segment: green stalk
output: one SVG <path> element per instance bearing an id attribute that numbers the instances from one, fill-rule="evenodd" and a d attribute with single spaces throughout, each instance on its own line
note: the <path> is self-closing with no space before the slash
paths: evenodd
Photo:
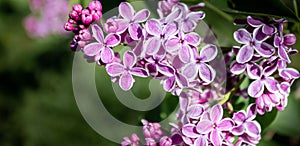
<path id="1" fill-rule="evenodd" d="M 216 7 L 210 3 L 206 1 L 203 2 L 205 2 L 205 6 L 213 11 L 222 17 L 230 22 L 233 22 L 234 21 L 233 17 L 232 17 L 226 13 Z"/>

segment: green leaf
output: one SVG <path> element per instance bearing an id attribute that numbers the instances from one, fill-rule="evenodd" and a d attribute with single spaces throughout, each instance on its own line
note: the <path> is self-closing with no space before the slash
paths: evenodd
<path id="1" fill-rule="evenodd" d="M 257 115 L 256 120 L 260 123 L 262 131 L 263 132 L 268 126 L 272 124 L 272 123 L 275 119 L 277 115 L 278 112 L 277 109 L 274 109 L 270 112 L 265 112 L 265 114 L 263 115 Z"/>
<path id="2" fill-rule="evenodd" d="M 298 100 L 291 94 L 289 97 L 288 105 L 287 106 L 284 111 L 280 112 L 278 112 L 278 115 L 274 123 L 270 128 L 274 129 L 276 131 L 281 134 L 289 136 L 300 136 L 300 128 L 299 124 L 300 118 L 300 101 Z"/>

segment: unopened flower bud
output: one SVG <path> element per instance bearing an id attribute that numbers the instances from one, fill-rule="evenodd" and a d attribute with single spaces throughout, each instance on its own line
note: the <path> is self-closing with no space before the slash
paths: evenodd
<path id="1" fill-rule="evenodd" d="M 79 14 L 80 14 L 82 10 L 82 6 L 79 4 L 74 4 L 72 8 L 72 9 L 78 13 Z"/>
<path id="2" fill-rule="evenodd" d="M 110 18 L 108 19 L 107 20 L 105 24 L 104 22 L 104 30 L 109 33 L 115 33 L 116 32 L 118 28 L 118 24 L 114 19 Z"/>
<path id="3" fill-rule="evenodd" d="M 87 25 L 90 25 L 91 24 L 93 20 L 92 15 L 91 15 L 89 10 L 88 9 L 84 9 L 82 12 L 81 18 L 83 23 Z"/>
<path id="4" fill-rule="evenodd" d="M 73 11 L 70 12 L 69 15 L 70 18 L 76 21 L 80 20 L 80 18 L 78 12 L 73 10 Z"/>
<path id="5" fill-rule="evenodd" d="M 100 2 L 101 1 L 96 0 L 93 0 L 93 1 L 89 3 L 88 7 L 91 11 L 92 10 L 102 11 L 102 6 Z"/>
<path id="6" fill-rule="evenodd" d="M 64 28 L 65 30 L 70 31 L 75 31 L 79 29 L 75 27 L 74 28 L 73 24 L 72 24 L 68 22 L 66 24 L 65 22 Z"/>
<path id="7" fill-rule="evenodd" d="M 163 136 L 160 140 L 159 146 L 171 146 L 172 144 L 172 139 L 166 136 Z"/>
<path id="8" fill-rule="evenodd" d="M 284 44 L 287 46 L 291 46 L 295 44 L 296 42 L 296 36 L 293 34 L 287 34 L 285 35 L 284 36 Z"/>

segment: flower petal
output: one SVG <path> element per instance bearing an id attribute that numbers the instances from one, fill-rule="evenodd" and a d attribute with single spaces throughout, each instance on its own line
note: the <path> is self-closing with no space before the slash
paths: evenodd
<path id="1" fill-rule="evenodd" d="M 232 118 L 237 124 L 238 125 L 242 124 L 246 119 L 246 117 L 247 119 L 246 114 L 244 110 L 237 112 L 233 114 L 233 118 Z"/>
<path id="2" fill-rule="evenodd" d="M 213 131 L 213 125 L 212 127 L 213 123 L 211 121 L 203 120 L 202 120 L 199 122 L 198 123 L 196 127 L 197 132 L 199 132 L 201 134 L 208 134 L 212 129 Z"/>
<path id="3" fill-rule="evenodd" d="M 101 50 L 103 47 L 103 45 L 99 43 L 91 43 L 87 45 L 83 48 L 83 50 L 84 54 L 88 56 L 94 56 L 98 54 Z"/>
<path id="4" fill-rule="evenodd" d="M 126 51 L 123 56 L 123 63 L 125 67 L 129 69 L 133 67 L 135 65 L 137 58 L 135 54 L 131 51 Z"/>
<path id="5" fill-rule="evenodd" d="M 242 44 L 247 44 L 252 40 L 251 35 L 246 29 L 240 29 L 234 32 L 234 39 L 238 42 Z"/>
<path id="6" fill-rule="evenodd" d="M 139 67 L 136 67 L 132 68 L 130 71 L 129 69 L 130 74 L 140 77 L 148 77 L 149 75 L 148 71 L 143 68 Z"/>
<path id="7" fill-rule="evenodd" d="M 164 80 L 163 84 L 164 90 L 169 92 L 169 91 L 173 90 L 175 86 L 175 80 L 176 82 L 175 77 L 176 76 L 171 76 L 173 77 L 170 77 L 165 80 Z"/>
<path id="8" fill-rule="evenodd" d="M 199 75 L 202 80 L 207 83 L 210 83 L 215 79 L 216 73 L 215 71 L 211 66 L 204 63 L 200 63 L 202 64 L 199 64 Z"/>
<path id="9" fill-rule="evenodd" d="M 194 124 L 187 124 L 182 127 L 182 131 L 183 135 L 184 135 L 190 138 L 195 138 L 199 137 L 199 135 L 201 134 L 197 133 L 196 128 Z"/>
<path id="10" fill-rule="evenodd" d="M 146 21 L 150 15 L 150 11 L 146 9 L 143 9 L 141 10 L 135 14 L 134 18 L 133 19 L 134 22 L 136 23 L 140 23 Z"/>
<path id="11" fill-rule="evenodd" d="M 262 32 L 266 34 L 267 35 L 271 35 L 275 33 L 277 31 L 275 27 L 270 26 L 266 25 L 263 25 L 262 30 Z"/>
<path id="12" fill-rule="evenodd" d="M 107 47 L 103 47 L 105 48 L 101 51 L 101 59 L 103 63 L 108 63 L 112 62 L 114 57 L 114 53 L 113 50 Z"/>
<path id="13" fill-rule="evenodd" d="M 248 94 L 252 97 L 258 97 L 262 95 L 264 90 L 263 82 L 262 84 L 261 80 L 256 80 L 254 81 L 249 85 L 248 90 Z"/>
<path id="14" fill-rule="evenodd" d="M 252 104 L 248 105 L 247 110 L 247 119 L 248 121 L 253 120 L 256 116 L 256 106 L 253 102 Z"/>
<path id="15" fill-rule="evenodd" d="M 197 76 L 198 70 L 198 66 L 197 64 L 192 62 L 192 63 L 187 64 L 182 70 L 182 74 L 184 75 L 189 79 L 193 79 Z"/>
<path id="16" fill-rule="evenodd" d="M 278 86 L 278 84 L 277 80 L 273 79 L 275 78 L 268 77 L 264 79 L 264 83 L 268 91 L 273 92 L 271 93 L 275 93 L 279 90 Z"/>
<path id="17" fill-rule="evenodd" d="M 172 39 L 168 39 L 165 44 L 165 48 L 167 52 L 171 53 L 179 49 L 180 49 L 180 40 L 177 38 L 170 38 Z"/>
<path id="18" fill-rule="evenodd" d="M 194 146 L 208 146 L 208 144 L 207 140 L 205 136 L 201 136 L 197 138 L 194 143 Z"/>
<path id="19" fill-rule="evenodd" d="M 103 43 L 104 41 L 104 37 L 102 29 L 96 24 L 93 24 L 91 25 L 93 36 L 99 43 Z"/>
<path id="20" fill-rule="evenodd" d="M 234 125 L 234 123 L 231 119 L 227 118 L 224 119 L 223 118 L 217 126 L 219 130 L 223 131 L 227 131 L 231 130 Z"/>
<path id="21" fill-rule="evenodd" d="M 160 64 L 157 64 L 157 68 L 159 72 L 166 76 L 171 77 L 169 76 L 174 76 L 175 71 L 172 67 L 172 66 Z"/>
<path id="22" fill-rule="evenodd" d="M 121 88 L 125 91 L 127 91 L 131 89 L 133 85 L 133 84 L 135 81 L 131 74 L 127 72 L 125 72 L 121 75 L 120 79 L 119 84 Z"/>
<path id="23" fill-rule="evenodd" d="M 120 34 L 124 32 L 125 32 L 129 25 L 129 21 L 122 19 L 115 19 L 116 23 L 117 21 L 118 27 L 116 31 L 119 35 Z"/>
<path id="24" fill-rule="evenodd" d="M 106 70 L 109 75 L 113 77 L 115 77 L 121 75 L 124 71 L 124 66 L 122 64 L 116 63 L 111 63 L 113 64 L 109 64 L 106 66 Z"/>
<path id="25" fill-rule="evenodd" d="M 210 118 L 213 123 L 219 123 L 217 122 L 221 121 L 223 114 L 223 109 L 221 105 L 217 104 L 213 106 L 210 112 Z"/>
<path id="26" fill-rule="evenodd" d="M 261 129 L 261 128 L 258 122 L 254 121 L 250 121 L 252 122 L 246 122 L 245 125 L 246 132 L 249 136 L 254 137 L 256 137 L 260 135 Z"/>
<path id="27" fill-rule="evenodd" d="M 260 42 L 264 41 L 268 38 L 268 34 L 267 36 L 264 32 L 263 34 L 262 27 L 258 27 L 260 28 L 256 28 L 253 32 L 253 36 L 256 41 Z"/>
<path id="28" fill-rule="evenodd" d="M 131 38 L 134 40 L 140 40 L 142 38 L 143 34 L 142 29 L 139 24 L 133 23 L 129 25 L 128 30 L 129 33 Z"/>
<path id="29" fill-rule="evenodd" d="M 242 47 L 241 48 L 238 53 L 236 59 L 237 62 L 243 64 L 251 60 L 254 54 L 254 49 L 249 45 L 245 45 Z"/>
<path id="30" fill-rule="evenodd" d="M 186 77 L 183 75 L 179 73 L 180 74 L 176 74 L 176 80 L 179 87 L 184 88 L 188 87 L 189 83 Z"/>
<path id="31" fill-rule="evenodd" d="M 200 43 L 201 39 L 199 35 L 197 33 L 193 32 L 186 34 L 184 38 L 185 41 L 190 45 L 197 47 Z"/>
<path id="32" fill-rule="evenodd" d="M 214 146 L 221 146 L 222 145 L 222 141 L 221 132 L 217 131 L 219 130 L 214 129 L 211 133 L 210 135 L 210 139 L 211 141 Z"/>
<path id="33" fill-rule="evenodd" d="M 191 50 L 190 46 L 186 45 L 182 45 L 182 48 L 180 49 L 178 54 L 180 59 L 183 63 L 189 63 L 191 58 Z"/>
<path id="34" fill-rule="evenodd" d="M 257 27 L 263 25 L 263 23 L 259 20 L 255 19 L 250 16 L 248 16 L 247 19 L 248 24 L 249 24 L 254 27 Z"/>
<path id="35" fill-rule="evenodd" d="M 271 45 L 264 42 L 263 43 L 259 44 L 261 43 L 255 44 L 255 45 L 254 47 L 257 53 L 263 57 L 271 57 L 275 52 L 275 48 Z"/>
<path id="36" fill-rule="evenodd" d="M 189 106 L 187 110 L 187 117 L 190 118 L 195 119 L 199 119 L 201 116 L 204 110 L 204 107 L 203 106 L 199 104 L 194 104 L 196 105 Z"/>
<path id="37" fill-rule="evenodd" d="M 151 19 L 147 21 L 145 25 L 145 28 L 148 33 L 154 36 L 160 37 L 161 33 L 162 33 L 162 29 L 161 24 L 158 20 L 155 19 Z"/>
<path id="38" fill-rule="evenodd" d="M 183 33 L 184 32 L 190 32 L 194 30 L 196 28 L 197 24 L 195 21 L 187 20 L 185 21 L 183 21 L 182 26 Z"/>
<path id="39" fill-rule="evenodd" d="M 163 32 L 164 36 L 165 34 L 165 38 L 171 36 L 175 35 L 176 34 L 178 30 L 178 26 L 177 23 L 173 22 L 171 23 L 169 23 L 164 27 Z"/>
<path id="40" fill-rule="evenodd" d="M 291 61 L 286 51 L 286 48 L 283 46 L 279 46 L 278 49 L 278 54 L 280 58 L 288 62 L 289 63 L 291 63 Z"/>
<path id="41" fill-rule="evenodd" d="M 244 72 L 246 68 L 246 66 L 247 65 L 238 63 L 235 61 L 231 64 L 230 69 L 230 70 L 233 74 L 238 75 Z"/>
<path id="42" fill-rule="evenodd" d="M 161 45 L 161 42 L 159 38 L 157 37 L 153 37 L 149 39 L 145 42 L 144 46 L 146 50 L 146 54 L 151 55 L 153 55 L 157 53 L 158 52 Z"/>
<path id="43" fill-rule="evenodd" d="M 132 20 L 134 15 L 134 10 L 131 4 L 127 2 L 122 2 L 119 6 L 119 12 L 122 17 L 128 20 Z"/>
<path id="44" fill-rule="evenodd" d="M 216 57 L 218 53 L 217 47 L 215 45 L 209 44 L 205 46 L 201 49 L 200 54 L 201 62 L 209 62 L 216 58 Z"/>
<path id="45" fill-rule="evenodd" d="M 117 34 L 108 34 L 105 39 L 104 41 L 108 47 L 114 47 L 120 44 L 121 40 L 121 37 Z"/>
<path id="46" fill-rule="evenodd" d="M 239 136 L 237 135 L 242 135 L 244 132 L 244 126 L 242 125 L 240 125 L 235 127 L 231 130 L 232 134 Z"/>
<path id="47" fill-rule="evenodd" d="M 254 63 L 250 63 L 252 64 L 247 64 L 247 75 L 248 75 L 250 79 L 260 79 L 260 78 L 262 75 L 262 67 Z"/>

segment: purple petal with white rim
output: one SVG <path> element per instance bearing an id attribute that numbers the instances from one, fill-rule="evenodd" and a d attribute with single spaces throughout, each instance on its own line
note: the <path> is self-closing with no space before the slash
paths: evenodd
<path id="1" fill-rule="evenodd" d="M 213 130 L 213 125 L 212 127 L 213 123 L 211 121 L 203 120 L 202 120 L 199 122 L 198 123 L 196 127 L 197 132 L 199 132 L 201 134 L 207 134 Z"/>
<path id="2" fill-rule="evenodd" d="M 246 122 L 245 125 L 246 132 L 249 136 L 254 137 L 256 137 L 260 135 L 261 129 L 259 123 L 256 122 L 256 121 L 252 121 L 250 122 Z"/>
<path id="3" fill-rule="evenodd" d="M 189 86 L 189 83 L 186 77 L 183 75 L 179 73 L 177 74 L 176 75 L 176 80 L 179 87 L 184 88 L 185 88 Z"/>
<path id="4" fill-rule="evenodd" d="M 237 62 L 243 64 L 251 60 L 254 54 L 254 50 L 253 47 L 252 47 L 249 45 L 244 45 L 239 51 L 236 58 Z"/>
<path id="5" fill-rule="evenodd" d="M 199 104 L 194 104 L 196 105 L 189 106 L 187 110 L 187 116 L 190 118 L 195 119 L 199 119 L 201 116 L 204 110 L 203 106 Z"/>
<path id="6" fill-rule="evenodd" d="M 264 79 L 264 83 L 266 88 L 267 88 L 267 90 L 273 93 L 278 93 L 276 92 L 280 89 L 278 89 L 278 84 L 277 80 L 273 79 L 275 78 L 268 77 Z"/>
<path id="7" fill-rule="evenodd" d="M 134 18 L 133 19 L 134 22 L 136 23 L 140 23 L 146 21 L 150 15 L 150 11 L 146 9 L 143 9 L 141 10 L 135 14 Z"/>
<path id="8" fill-rule="evenodd" d="M 133 67 L 135 65 L 137 58 L 135 54 L 131 51 L 126 51 L 123 56 L 123 63 L 125 67 L 129 69 Z"/>
<path id="9" fill-rule="evenodd" d="M 233 114 L 233 118 L 232 118 L 237 124 L 238 125 L 242 124 L 246 119 L 246 117 L 247 119 L 246 114 L 244 110 L 237 112 Z"/>
<path id="10" fill-rule="evenodd" d="M 252 64 L 247 64 L 247 75 L 248 75 L 250 79 L 260 79 L 260 78 L 262 75 L 262 67 L 254 63 L 250 63 Z"/>
<path id="11" fill-rule="evenodd" d="M 190 32 L 194 30 L 196 28 L 197 24 L 196 22 L 189 20 L 185 21 L 183 21 L 182 26 L 182 27 L 183 32 Z"/>
<path id="12" fill-rule="evenodd" d="M 282 82 L 279 87 L 279 89 L 281 92 L 282 93 L 286 95 L 289 95 L 290 91 L 290 87 L 291 85 L 287 82 Z"/>
<path id="13" fill-rule="evenodd" d="M 216 57 L 218 53 L 218 51 L 216 46 L 211 44 L 209 44 L 205 46 L 201 49 L 200 54 L 200 56 L 199 56 L 201 60 L 201 62 L 209 62 L 216 58 Z"/>
<path id="14" fill-rule="evenodd" d="M 219 130 L 214 129 L 211 133 L 210 135 L 210 139 L 211 141 L 214 146 L 221 146 L 222 145 L 222 141 L 221 132 L 217 131 Z"/>
<path id="15" fill-rule="evenodd" d="M 198 11 L 196 12 L 192 12 L 188 13 L 187 17 L 192 20 L 197 21 L 198 21 L 204 18 L 205 17 L 205 13 L 202 11 Z"/>
<path id="16" fill-rule="evenodd" d="M 265 41 L 268 37 L 268 35 L 267 35 L 262 31 L 262 27 L 258 27 L 260 28 L 256 28 L 253 32 L 254 39 L 259 42 Z"/>
<path id="17" fill-rule="evenodd" d="M 186 45 L 182 45 L 182 48 L 180 49 L 178 54 L 180 59 L 183 63 L 189 63 L 191 58 L 191 50 L 190 46 Z"/>
<path id="18" fill-rule="evenodd" d="M 182 74 L 184 75 L 189 79 L 193 79 L 197 76 L 198 70 L 198 66 L 197 64 L 192 62 L 192 63 L 187 64 L 182 70 Z"/>
<path id="19" fill-rule="evenodd" d="M 117 34 L 108 34 L 105 39 L 104 42 L 105 40 L 105 42 L 108 47 L 114 47 L 120 44 L 121 40 L 121 37 Z"/>
<path id="20" fill-rule="evenodd" d="M 115 77 L 121 75 L 124 71 L 124 66 L 118 63 L 111 63 L 113 64 L 109 64 L 106 66 L 106 70 L 109 75 L 113 77 Z"/>
<path id="21" fill-rule="evenodd" d="M 114 57 L 114 53 L 113 50 L 107 47 L 104 47 L 102 51 L 101 52 L 101 59 L 103 63 L 111 63 L 112 62 Z"/>
<path id="22" fill-rule="evenodd" d="M 122 2 L 119 6 L 119 14 L 124 18 L 128 20 L 132 20 L 134 15 L 134 10 L 130 3 L 126 2 Z"/>
<path id="23" fill-rule="evenodd" d="M 170 91 L 174 89 L 175 83 L 176 79 L 175 81 L 175 76 L 173 76 L 168 78 L 163 82 L 164 91 L 165 90 L 166 91 Z"/>
<path id="24" fill-rule="evenodd" d="M 262 32 L 266 34 L 267 35 L 271 35 L 275 33 L 276 32 L 276 28 L 272 26 L 264 25 L 263 24 L 262 31 Z"/>
<path id="25" fill-rule="evenodd" d="M 238 75 L 244 72 L 246 68 L 246 66 L 247 65 L 238 63 L 235 61 L 231 64 L 230 69 L 230 70 L 233 74 Z"/>
<path id="26" fill-rule="evenodd" d="M 177 23 L 173 22 L 172 23 L 168 23 L 164 28 L 163 33 L 165 35 L 165 39 L 166 38 L 170 36 L 172 36 L 176 34 L 178 30 L 178 26 Z"/>
<path id="27" fill-rule="evenodd" d="M 234 32 L 234 39 L 238 42 L 242 44 L 247 44 L 252 40 L 251 35 L 246 29 L 240 29 Z"/>
<path id="28" fill-rule="evenodd" d="M 102 48 L 103 50 L 103 45 L 99 43 L 91 43 L 87 45 L 83 48 L 83 50 L 84 54 L 88 56 L 94 56 L 98 54 L 101 50 Z"/>
<path id="29" fill-rule="evenodd" d="M 221 105 L 217 104 L 214 106 L 213 106 L 210 112 L 210 118 L 213 123 L 219 123 L 217 122 L 221 121 L 223 114 L 223 109 Z"/>
<path id="30" fill-rule="evenodd" d="M 205 136 L 201 136 L 197 138 L 194 143 L 194 146 L 208 146 L 207 138 Z"/>
<path id="31" fill-rule="evenodd" d="M 166 22 L 171 22 L 176 21 L 179 17 L 180 19 L 182 15 L 181 11 L 182 10 L 176 7 L 174 7 L 174 8 L 171 12 L 165 19 Z"/>
<path id="32" fill-rule="evenodd" d="M 263 25 L 263 23 L 259 20 L 255 19 L 250 16 L 248 16 L 247 19 L 248 24 L 249 24 L 254 27 L 257 27 Z"/>
<path id="33" fill-rule="evenodd" d="M 144 46 L 146 50 L 146 54 L 151 55 L 153 55 L 157 53 L 158 52 L 161 45 L 161 42 L 159 38 L 157 37 L 153 37 L 149 39 L 145 42 Z"/>
<path id="34" fill-rule="evenodd" d="M 131 89 L 135 80 L 134 79 L 130 73 L 126 72 L 124 72 L 121 76 L 119 82 L 120 87 L 125 91 L 127 91 Z"/>
<path id="35" fill-rule="evenodd" d="M 197 47 L 200 43 L 201 39 L 199 35 L 197 33 L 193 32 L 186 34 L 184 38 L 185 41 L 190 45 Z"/>
<path id="36" fill-rule="evenodd" d="M 284 71 L 285 73 L 289 75 L 291 79 L 296 79 L 300 77 L 300 75 L 298 71 L 296 69 L 292 68 L 286 68 Z"/>
<path id="37" fill-rule="evenodd" d="M 259 44 L 255 44 L 254 49 L 255 47 L 256 52 L 263 57 L 271 57 L 275 52 L 275 48 L 271 45 L 264 42 L 260 44 L 258 43 Z"/>
<path id="38" fill-rule="evenodd" d="M 254 81 L 249 85 L 248 90 L 248 94 L 252 97 L 257 97 L 261 96 L 264 90 L 264 88 L 263 84 L 261 80 L 256 80 Z"/>
<path id="39" fill-rule="evenodd" d="M 171 52 L 170 53 L 175 51 L 179 49 L 180 49 L 180 39 L 176 38 L 171 38 L 167 40 L 165 44 L 165 48 L 167 52 Z"/>
<path id="40" fill-rule="evenodd" d="M 238 125 L 240 126 L 237 126 L 233 128 L 232 128 L 231 132 L 233 133 L 231 134 L 238 135 L 242 135 L 243 134 L 245 130 L 244 131 L 245 127 L 244 129 L 243 125 Z"/>
<path id="41" fill-rule="evenodd" d="M 161 24 L 158 20 L 154 19 L 150 19 L 152 20 L 148 20 L 145 25 L 145 28 L 148 33 L 155 36 L 160 37 L 160 36 L 162 32 Z"/>
<path id="42" fill-rule="evenodd" d="M 247 110 L 247 120 L 250 121 L 248 120 L 253 120 L 256 116 L 256 106 L 253 102 L 252 104 L 248 105 Z"/>
<path id="43" fill-rule="evenodd" d="M 217 126 L 219 130 L 223 131 L 227 131 L 231 130 L 234 125 L 234 123 L 231 119 L 227 118 L 224 119 L 223 118 Z"/>
<path id="44" fill-rule="evenodd" d="M 288 62 L 288 63 L 292 63 L 291 62 L 288 55 L 286 51 L 286 48 L 283 46 L 279 46 L 278 49 L 278 54 L 280 58 Z"/>
<path id="45" fill-rule="evenodd" d="M 277 63 L 274 63 L 264 68 L 263 73 L 265 76 L 271 76 L 276 70 L 277 72 Z"/>
<path id="46" fill-rule="evenodd" d="M 103 43 L 104 41 L 104 37 L 102 29 L 98 26 L 98 25 L 95 24 L 91 25 L 93 36 L 98 42 Z"/>
<path id="47" fill-rule="evenodd" d="M 142 29 L 139 24 L 133 23 L 129 25 L 128 30 L 129 33 L 131 38 L 134 40 L 140 40 L 142 38 L 143 34 Z"/>
<path id="48" fill-rule="evenodd" d="M 140 77 L 148 77 L 149 75 L 148 71 L 143 68 L 139 67 L 136 67 L 132 68 L 130 71 L 129 69 L 130 74 Z"/>
<path id="49" fill-rule="evenodd" d="M 216 73 L 214 69 L 210 66 L 204 63 L 200 63 L 199 66 L 199 75 L 202 80 L 207 83 L 211 83 L 214 79 L 216 75 Z"/>
<path id="50" fill-rule="evenodd" d="M 121 19 L 115 19 L 116 23 L 117 21 L 118 27 L 116 32 L 119 34 L 124 33 L 122 32 L 126 32 L 125 31 L 128 27 L 129 26 L 129 22 L 127 20 Z"/>
<path id="51" fill-rule="evenodd" d="M 197 132 L 194 124 L 187 124 L 182 127 L 182 131 L 183 135 L 184 135 L 190 138 L 195 138 L 199 137 L 200 134 L 198 133 Z"/>
<path id="52" fill-rule="evenodd" d="M 157 64 L 157 68 L 159 72 L 166 76 L 171 77 L 169 76 L 174 76 L 175 72 L 175 71 L 172 67 L 172 66 L 165 65 L 159 64 Z"/>

